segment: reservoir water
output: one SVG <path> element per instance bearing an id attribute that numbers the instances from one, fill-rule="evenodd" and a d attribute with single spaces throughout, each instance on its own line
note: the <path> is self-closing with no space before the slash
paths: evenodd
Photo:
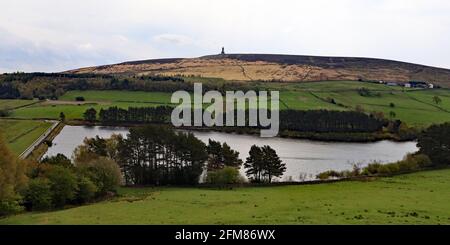
<path id="1" fill-rule="evenodd" d="M 418 149 L 415 142 L 401 142 L 383 141 L 367 143 L 357 143 L 323 142 L 298 139 L 276 138 L 261 138 L 258 136 L 233 134 L 209 131 L 191 131 L 194 135 L 207 144 L 209 139 L 227 143 L 234 149 L 240 152 L 240 158 L 245 161 L 251 146 L 255 144 L 260 146 L 269 145 L 276 150 L 281 159 L 286 165 L 287 169 L 283 176 L 278 181 L 294 181 L 315 179 L 316 174 L 329 170 L 335 170 L 339 171 L 351 169 L 353 164 L 358 164 L 362 167 L 374 161 L 385 163 L 393 162 L 401 159 L 408 153 L 416 152 Z M 109 127 L 97 126 L 93 127 L 83 126 L 65 126 L 57 137 L 53 140 L 53 144 L 45 155 L 49 156 L 61 153 L 70 158 L 75 148 L 82 143 L 85 137 L 93 137 L 97 136 L 107 138 L 113 134 L 121 134 L 125 136 L 128 132 L 128 128 L 118 127 Z"/>

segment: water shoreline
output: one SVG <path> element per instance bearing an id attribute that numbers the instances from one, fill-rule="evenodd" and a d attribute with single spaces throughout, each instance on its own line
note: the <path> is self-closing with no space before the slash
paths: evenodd
<path id="1" fill-rule="evenodd" d="M 337 142 L 360 143 L 371 143 L 386 140 L 397 142 L 402 142 L 415 141 L 417 137 L 410 137 L 402 138 L 394 134 L 386 132 L 359 133 L 337 132 L 329 132 L 325 133 L 321 132 L 304 132 L 283 130 L 279 132 L 277 138 L 301 139 L 322 142 Z M 184 126 L 177 129 L 208 132 L 220 132 L 241 135 L 250 135 L 254 136 L 260 134 L 260 129 L 244 127 L 195 127 L 193 126 L 189 127 Z M 87 126 L 132 127 L 136 127 L 148 125 L 165 125 L 170 127 L 174 127 L 172 125 L 164 123 L 114 123 L 88 122 L 84 120 L 72 120 L 65 122 L 66 125 L 75 126 Z"/>

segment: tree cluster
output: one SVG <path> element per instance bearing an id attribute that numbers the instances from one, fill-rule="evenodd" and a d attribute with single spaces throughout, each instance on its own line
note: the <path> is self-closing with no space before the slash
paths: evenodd
<path id="1" fill-rule="evenodd" d="M 254 182 L 260 183 L 263 182 L 272 182 L 273 178 L 282 176 L 286 169 L 285 163 L 283 163 L 279 157 L 274 149 L 267 145 L 260 147 L 253 145 L 249 152 L 249 156 L 244 164 L 246 171 L 247 176 Z"/>
<path id="2" fill-rule="evenodd" d="M 389 122 L 375 113 L 368 115 L 362 112 L 350 111 L 309 110 L 308 111 L 288 110 L 282 110 L 280 113 L 280 130 L 286 130 L 304 132 L 377 132 L 381 131 L 383 127 L 388 126 Z M 105 109 L 101 109 L 99 116 L 99 120 L 104 123 L 166 123 L 170 122 L 171 113 L 173 108 L 168 106 L 159 106 L 157 107 L 144 107 L 138 108 L 130 107 L 126 109 L 116 107 L 112 107 Z M 89 121 L 95 120 L 96 111 L 92 108 L 86 111 L 84 118 Z M 246 110 L 246 125 L 249 125 L 249 112 Z M 226 114 L 223 114 L 224 118 L 226 118 Z M 234 116 L 235 120 L 237 120 L 237 116 Z M 235 110 L 235 114 L 239 113 Z"/>
<path id="3" fill-rule="evenodd" d="M 147 122 L 156 123 L 165 123 L 170 122 L 170 116 L 173 108 L 168 106 L 159 106 L 157 107 L 129 107 L 128 109 L 124 109 L 116 107 L 110 107 L 106 109 L 101 109 L 98 116 L 100 121 L 107 124 L 114 123 L 119 123 L 123 122 L 128 123 L 149 123 Z"/>
<path id="4" fill-rule="evenodd" d="M 434 164 L 441 165 L 450 165 L 450 123 L 448 122 L 443 124 L 437 125 L 433 125 L 419 134 L 417 146 L 420 148 L 420 152 L 428 156 Z"/>
<path id="5" fill-rule="evenodd" d="M 150 125 L 143 127 L 131 128 L 129 133 L 126 139 L 122 139 L 118 144 L 118 148 L 119 161 L 127 184 L 138 185 L 160 185 L 175 184 L 182 185 L 187 184 L 191 185 L 199 183 L 199 178 L 203 171 L 204 164 L 208 157 L 205 144 L 198 139 L 191 133 L 177 132 L 167 127 Z"/>

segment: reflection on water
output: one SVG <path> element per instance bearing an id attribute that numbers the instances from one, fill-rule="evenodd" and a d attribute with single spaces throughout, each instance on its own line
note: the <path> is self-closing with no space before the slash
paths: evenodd
<path id="1" fill-rule="evenodd" d="M 259 136 L 231 134 L 216 132 L 206 132 L 192 131 L 199 139 L 206 143 L 211 139 L 222 142 L 226 142 L 234 149 L 240 151 L 240 158 L 245 161 L 251 146 L 255 144 L 260 146 L 265 145 L 269 145 L 276 150 L 281 159 L 286 163 L 287 170 L 284 175 L 280 180 L 285 180 L 314 179 L 316 174 L 328 170 L 335 170 L 339 171 L 351 169 L 353 164 L 357 163 L 364 167 L 371 162 L 376 161 L 386 163 L 401 160 L 406 153 L 411 153 L 418 150 L 415 142 L 401 142 L 383 141 L 372 143 L 348 143 L 326 142 L 280 138 L 260 138 Z M 61 132 L 54 140 L 46 155 L 54 155 L 61 153 L 70 157 L 76 146 L 80 145 L 85 137 L 94 137 L 97 135 L 101 137 L 108 137 L 113 134 L 123 134 L 125 137 L 129 129 L 121 127 L 107 127 L 97 126 L 93 127 L 81 126 L 65 126 Z"/>

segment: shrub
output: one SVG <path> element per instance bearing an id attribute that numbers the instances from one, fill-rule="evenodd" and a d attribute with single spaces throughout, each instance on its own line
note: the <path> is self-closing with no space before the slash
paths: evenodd
<path id="1" fill-rule="evenodd" d="M 382 165 L 383 164 L 381 164 L 377 162 L 369 164 L 368 165 L 368 166 L 363 169 L 363 173 L 361 174 L 366 175 L 373 175 L 378 174 L 380 169 Z"/>
<path id="2" fill-rule="evenodd" d="M 11 111 L 6 109 L 1 109 L 0 112 L 0 117 L 7 117 L 11 115 Z"/>
<path id="3" fill-rule="evenodd" d="M 109 158 L 105 157 L 100 157 L 88 162 L 78 162 L 77 167 L 81 170 L 84 175 L 89 177 L 92 182 L 97 186 L 99 194 L 105 194 L 109 191 L 115 192 L 117 188 L 122 182 L 122 177 L 120 169 L 117 163 L 113 160 Z"/>
<path id="4" fill-rule="evenodd" d="M 432 166 L 433 164 L 431 160 L 427 155 L 423 154 L 417 154 L 412 156 L 414 157 L 414 158 L 417 163 L 418 166 L 423 168 L 426 167 Z M 409 156 L 408 154 L 407 158 Z"/>
<path id="5" fill-rule="evenodd" d="M 323 172 L 316 175 L 316 178 L 322 180 L 326 180 L 332 178 L 338 178 L 343 177 L 343 174 L 339 172 L 333 170 L 330 170 Z"/>
<path id="6" fill-rule="evenodd" d="M 363 169 L 362 175 L 367 175 L 388 174 L 393 174 L 401 172 L 406 172 L 415 170 L 433 165 L 431 161 L 426 155 L 422 154 L 407 154 L 403 160 L 393 163 L 386 164 L 374 163 L 370 164 Z"/>
<path id="7" fill-rule="evenodd" d="M 24 198 L 24 202 L 27 209 L 32 210 L 44 210 L 52 208 L 52 193 L 49 179 L 41 178 L 37 178 L 29 181 L 29 186 L 25 193 Z"/>
<path id="8" fill-rule="evenodd" d="M 43 163 L 47 163 L 51 165 L 56 165 L 64 167 L 69 168 L 73 166 L 71 160 L 68 158 L 63 154 L 58 153 L 56 156 L 52 156 L 50 157 L 46 156 L 41 162 Z"/>
<path id="9" fill-rule="evenodd" d="M 209 171 L 207 174 L 206 178 L 206 182 L 210 184 L 219 185 L 234 184 L 243 182 L 243 178 L 240 174 L 238 169 L 234 167 L 225 167 L 222 169 L 213 171 Z"/>
<path id="10" fill-rule="evenodd" d="M 3 216 L 14 214 L 21 212 L 23 209 L 22 205 L 21 207 L 18 200 L 17 199 L 13 199 L 11 200 L 0 200 L 0 217 Z"/>
<path id="11" fill-rule="evenodd" d="M 77 192 L 76 197 L 78 203 L 84 203 L 92 201 L 92 200 L 95 196 L 97 191 L 97 187 L 89 178 L 82 176 L 81 175 L 78 179 L 78 188 Z"/>
<path id="12" fill-rule="evenodd" d="M 81 96 L 79 96 L 74 99 L 77 101 L 81 101 L 79 102 L 84 101 L 85 101 L 85 98 Z"/>
<path id="13" fill-rule="evenodd" d="M 74 200 L 77 189 L 77 180 L 75 174 L 69 169 L 59 166 L 55 166 L 45 175 L 50 181 L 50 185 L 52 193 L 52 197 L 53 203 L 55 207 L 63 207 L 67 203 Z"/>

